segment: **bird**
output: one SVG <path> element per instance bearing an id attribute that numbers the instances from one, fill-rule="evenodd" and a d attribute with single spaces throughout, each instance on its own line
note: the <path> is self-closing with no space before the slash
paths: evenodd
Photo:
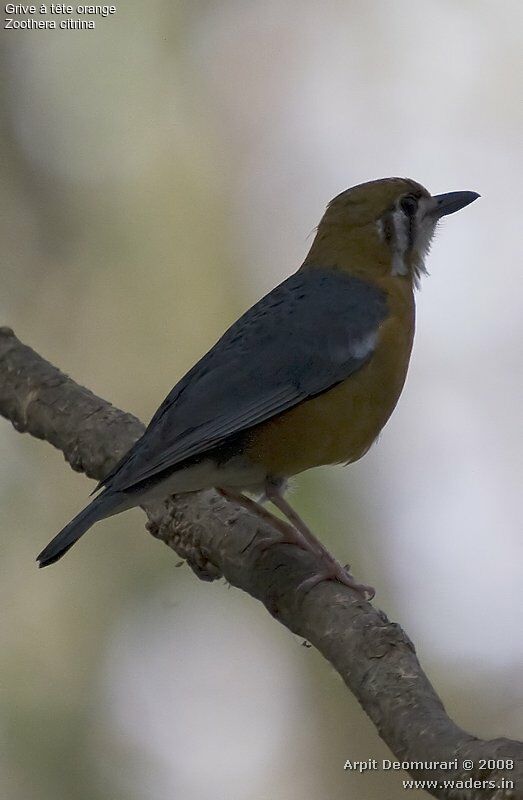
<path id="1" fill-rule="evenodd" d="M 413 179 L 394 177 L 365 182 L 341 192 L 327 205 L 307 255 L 299 269 L 246 311 L 172 389 L 153 416 L 144 433 L 95 489 L 96 497 L 60 531 L 36 558 L 41 568 L 58 561 L 94 523 L 151 500 L 212 488 L 254 510 L 263 508 L 257 503 L 270 501 L 289 520 L 280 527 L 280 541 L 287 541 L 320 557 L 322 566 L 305 582 L 308 590 L 323 580 L 336 580 L 371 598 L 375 589 L 360 583 L 334 559 L 285 498 L 288 479 L 316 466 L 354 463 L 369 450 L 394 410 L 406 380 L 415 329 L 415 292 L 425 271 L 425 261 L 438 221 L 475 201 L 481 195 L 467 190 L 434 195 Z"/>

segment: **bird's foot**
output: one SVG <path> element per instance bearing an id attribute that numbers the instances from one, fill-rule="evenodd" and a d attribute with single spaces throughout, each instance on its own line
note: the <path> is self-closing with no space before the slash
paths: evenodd
<path id="1" fill-rule="evenodd" d="M 264 537 L 253 540 L 248 546 L 252 545 L 259 551 L 264 551 L 277 544 L 292 544 L 313 555 L 320 558 L 324 565 L 322 569 L 299 584 L 298 590 L 307 593 L 317 585 L 325 580 L 337 581 L 362 595 L 364 599 L 371 600 L 375 594 L 375 588 L 357 582 L 350 573 L 349 565 L 343 566 L 335 559 L 315 536 L 273 485 L 268 484 L 265 497 L 272 502 L 285 514 L 292 524 L 286 522 L 275 516 L 257 502 L 242 494 L 228 488 L 221 487 L 217 490 L 224 497 L 238 503 L 270 524 L 279 533 L 279 537 Z"/>
<path id="2" fill-rule="evenodd" d="M 375 594 L 375 588 L 356 582 L 350 573 L 349 565 L 343 567 L 333 557 L 313 533 L 284 497 L 285 481 L 267 479 L 265 487 L 265 495 L 287 518 L 291 523 L 295 531 L 299 533 L 305 544 L 304 548 L 315 555 L 319 555 L 326 567 L 301 583 L 299 589 L 307 592 L 324 580 L 333 580 L 337 581 L 361 594 L 366 599 L 372 599 Z"/>
<path id="3" fill-rule="evenodd" d="M 292 544 L 310 552 L 311 549 L 307 540 L 300 531 L 292 525 L 277 517 L 265 508 L 261 503 L 228 487 L 218 487 L 216 490 L 226 499 L 230 500 L 237 503 L 269 524 L 279 535 L 276 537 L 269 536 L 257 537 L 251 541 L 247 547 L 249 547 L 254 543 L 255 548 L 263 551 L 276 544 Z M 318 555 L 320 551 L 313 551 Z"/>
<path id="4" fill-rule="evenodd" d="M 375 589 L 371 586 L 357 582 L 351 574 L 347 566 L 345 568 L 335 560 L 331 555 L 327 553 L 327 557 L 322 557 L 325 564 L 325 569 L 318 572 L 300 583 L 297 590 L 306 593 L 325 580 L 336 581 L 350 588 L 358 593 L 366 600 L 371 601 L 375 595 Z"/>

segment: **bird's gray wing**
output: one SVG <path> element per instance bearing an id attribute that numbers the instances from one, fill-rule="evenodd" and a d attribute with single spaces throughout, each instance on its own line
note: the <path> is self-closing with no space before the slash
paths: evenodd
<path id="1" fill-rule="evenodd" d="M 101 484 L 115 490 L 124 491 L 223 443 L 227 438 L 273 417 L 306 399 L 327 390 L 357 370 L 371 358 L 377 338 L 379 326 L 387 316 L 386 295 L 378 287 L 335 270 L 323 270 L 318 268 L 296 273 L 273 290 L 242 316 L 172 390 L 154 415 L 146 431 L 120 463 Z"/>

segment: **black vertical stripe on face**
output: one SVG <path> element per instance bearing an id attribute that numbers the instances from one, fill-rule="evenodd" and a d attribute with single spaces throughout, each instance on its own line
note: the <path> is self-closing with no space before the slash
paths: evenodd
<path id="1" fill-rule="evenodd" d="M 415 215 L 413 216 L 407 216 L 407 225 L 408 247 L 409 252 L 413 247 L 416 235 L 416 219 Z"/>
<path id="2" fill-rule="evenodd" d="M 416 217 L 418 209 L 418 199 L 412 195 L 409 194 L 400 199 L 399 206 L 406 218 L 407 224 L 407 229 L 408 247 L 409 251 L 413 247 L 416 235 Z"/>
<path id="3" fill-rule="evenodd" d="M 383 219 L 383 236 L 386 243 L 389 244 L 392 242 L 394 235 L 394 224 L 393 219 L 391 214 L 387 214 Z"/>

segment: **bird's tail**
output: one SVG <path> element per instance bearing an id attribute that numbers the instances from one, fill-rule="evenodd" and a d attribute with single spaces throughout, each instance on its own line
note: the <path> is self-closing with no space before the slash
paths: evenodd
<path id="1" fill-rule="evenodd" d="M 102 519 L 117 513 L 126 507 L 121 493 L 106 491 L 99 495 L 82 511 L 58 533 L 37 557 L 39 567 L 45 567 L 59 560 L 93 524 Z"/>

